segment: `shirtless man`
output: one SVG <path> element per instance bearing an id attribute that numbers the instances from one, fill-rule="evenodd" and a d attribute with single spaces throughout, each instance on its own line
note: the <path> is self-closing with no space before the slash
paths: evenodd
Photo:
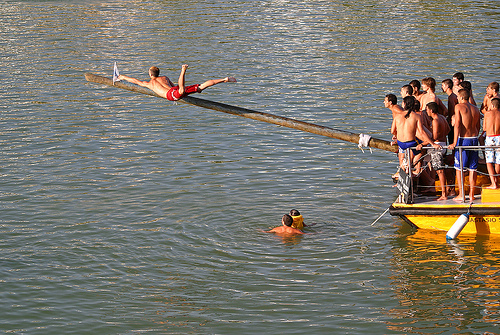
<path id="1" fill-rule="evenodd" d="M 447 200 L 446 179 L 444 169 L 445 169 L 444 160 L 444 155 L 446 152 L 446 141 L 450 128 L 446 119 L 444 116 L 438 113 L 438 104 L 435 102 L 429 102 L 426 106 L 426 113 L 432 120 L 431 126 L 432 132 L 432 138 L 435 144 L 441 145 L 444 149 L 438 150 L 432 149 L 430 152 L 432 169 L 435 170 L 439 178 L 442 194 L 437 200 Z"/>
<path id="2" fill-rule="evenodd" d="M 438 112 L 446 117 L 448 114 L 448 109 L 444 105 L 440 99 L 435 95 L 435 91 L 436 83 L 435 79 L 431 77 L 427 77 L 422 80 L 422 88 L 426 93 L 422 95 L 422 98 L 420 99 L 421 105 L 422 110 L 425 110 L 428 103 L 432 102 L 436 102 L 439 108 Z"/>
<path id="3" fill-rule="evenodd" d="M 408 85 L 403 85 L 401 89 L 401 97 L 404 98 L 407 96 L 409 96 L 413 95 L 413 88 L 412 86 L 407 84 Z"/>
<path id="4" fill-rule="evenodd" d="M 500 98 L 491 98 L 491 108 L 484 111 L 483 129 L 486 133 L 486 137 L 485 146 L 495 146 L 500 145 Z M 492 189 L 496 189 L 500 188 L 500 148 L 495 149 L 485 149 L 485 155 L 489 176 L 492 184 L 486 188 Z"/>
<path id="5" fill-rule="evenodd" d="M 462 89 L 458 91 L 458 99 L 459 103 L 455 107 L 455 117 L 454 142 L 447 147 L 451 150 L 454 150 L 456 146 L 478 146 L 478 141 L 477 137 L 479 133 L 480 123 L 480 113 L 478 108 L 469 102 L 470 95 L 468 90 Z M 462 157 L 463 167 L 469 169 L 469 174 L 470 190 L 469 194 L 471 203 L 475 200 L 474 193 L 477 177 L 478 151 L 472 150 L 462 150 Z M 462 202 L 464 197 L 464 191 L 461 184 L 462 172 L 460 169 L 460 159 L 459 150 L 455 150 L 455 154 L 454 165 L 457 175 L 459 187 L 459 193 L 457 197 L 453 198 L 454 201 Z"/>
<path id="6" fill-rule="evenodd" d="M 404 114 L 396 114 L 391 127 L 391 133 L 396 136 L 397 144 L 402 152 L 411 147 L 416 147 L 420 144 L 416 140 L 417 134 L 421 135 L 420 139 L 424 141 L 422 144 L 431 144 L 436 149 L 440 149 L 441 147 L 433 142 L 424 130 L 422 124 L 421 117 L 414 112 L 413 111 L 416 100 L 413 96 L 403 98 L 403 106 L 406 113 Z M 418 149 L 412 149 L 410 153 L 410 161 L 413 162 L 414 156 L 420 153 Z"/>
<path id="7" fill-rule="evenodd" d="M 464 74 L 460 72 L 458 72 L 454 74 L 452 78 L 453 86 L 452 88 L 454 93 L 458 96 L 458 92 L 460 89 L 459 84 L 464 81 Z"/>
<path id="8" fill-rule="evenodd" d="M 171 101 L 176 101 L 192 93 L 201 93 L 204 89 L 217 84 L 225 82 L 236 82 L 235 77 L 228 77 L 221 79 L 209 80 L 200 85 L 200 84 L 185 86 L 185 75 L 188 65 L 182 65 L 181 71 L 178 82 L 178 86 L 175 86 L 167 76 L 159 76 L 160 70 L 154 66 L 149 69 L 150 81 L 143 81 L 130 77 L 121 74 L 118 78 L 120 80 L 125 80 L 137 85 L 148 88 L 160 96 L 166 98 Z"/>
<path id="9" fill-rule="evenodd" d="M 448 96 L 448 112 L 447 119 L 448 123 L 450 126 L 450 131 L 448 135 L 448 143 L 453 143 L 454 137 L 454 129 L 451 123 L 451 119 L 454 114 L 455 106 L 456 105 L 458 104 L 458 100 L 457 96 L 453 91 L 453 81 L 450 79 L 446 79 L 442 81 L 442 89 Z"/>
<path id="10" fill-rule="evenodd" d="M 413 87 L 413 94 L 412 94 L 419 102 L 422 96 L 425 92 L 421 91 L 421 85 L 420 81 L 419 81 L 415 79 L 415 80 L 410 81 L 409 85 Z"/>
<path id="11" fill-rule="evenodd" d="M 458 85 L 459 89 L 463 89 L 461 88 L 468 90 L 470 95 L 469 100 L 470 103 L 476 106 L 478 105 L 476 103 L 473 96 L 471 82 L 467 81 L 463 81 Z"/>
<path id="12" fill-rule="evenodd" d="M 404 115 L 405 111 L 397 104 L 397 97 L 393 94 L 387 94 L 384 100 L 384 106 L 389 109 L 391 110 L 392 116 L 393 119 L 392 124 L 394 124 L 394 119 L 395 119 L 397 115 Z M 398 153 L 398 157 L 399 163 L 401 168 L 404 168 L 404 151 L 400 149 Z M 391 144 L 393 145 L 396 144 L 397 138 L 397 134 L 394 133 L 391 128 L 391 132 L 393 135 Z"/>
<path id="13" fill-rule="evenodd" d="M 491 82 L 486 89 L 486 94 L 483 100 L 483 102 L 480 109 L 480 112 L 484 114 L 484 112 L 493 109 L 491 102 L 492 98 L 500 98 L 499 89 L 499 83 L 497 82 Z"/>
<path id="14" fill-rule="evenodd" d="M 280 235 L 292 235 L 303 234 L 305 233 L 300 230 L 295 228 L 292 228 L 293 220 L 293 219 L 290 215 L 286 214 L 282 216 L 282 226 L 277 227 L 265 232 L 270 233 L 276 233 Z"/>

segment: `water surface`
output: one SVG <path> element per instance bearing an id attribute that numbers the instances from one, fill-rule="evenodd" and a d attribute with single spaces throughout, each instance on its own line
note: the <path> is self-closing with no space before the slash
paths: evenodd
<path id="1" fill-rule="evenodd" d="M 475 97 L 482 98 L 487 84 L 498 77 L 499 9 L 486 2 L 458 1 L 417 2 L 371 1 L 356 3 L 341 1 L 220 1 L 193 3 L 177 1 L 127 1 L 82 3 L 75 1 L 8 1 L 1 4 L 0 79 L 1 133 L 1 284 L 0 331 L 21 334 L 80 334 L 193 333 L 197 334 L 274 333 L 376 334 L 499 333 L 498 281 L 499 241 L 493 237 L 462 236 L 454 245 L 446 242 L 443 233 L 415 232 L 398 219 L 385 216 L 374 226 L 369 226 L 390 204 L 396 196 L 390 177 L 397 164 L 393 154 L 380 151 L 362 153 L 355 145 L 268 124 L 85 82 L 85 72 L 110 76 L 114 60 L 122 73 L 144 79 L 151 64 L 176 81 L 182 63 L 189 63 L 188 84 L 233 74 L 240 83 L 219 85 L 206 90 L 200 97 L 354 132 L 362 132 L 389 140 L 390 112 L 383 108 L 383 97 L 413 79 L 434 76 L 438 82 L 461 70 L 472 83 Z M 307 223 L 318 223 L 299 238 L 282 239 L 260 231 L 278 225 L 281 216 L 292 208 L 300 210 Z"/>

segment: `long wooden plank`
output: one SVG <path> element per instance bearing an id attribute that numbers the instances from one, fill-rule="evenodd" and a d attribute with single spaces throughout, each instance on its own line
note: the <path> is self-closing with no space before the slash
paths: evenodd
<path id="1" fill-rule="evenodd" d="M 359 134 L 354 133 L 314 124 L 289 118 L 279 116 L 268 113 L 260 112 L 248 109 L 203 99 L 190 96 L 188 96 L 178 101 L 200 107 L 218 111 L 278 125 L 308 132 L 315 134 L 329 137 L 358 144 L 359 140 Z M 112 86 L 134 92 L 148 95 L 163 98 L 152 91 L 146 88 L 135 85 L 126 84 L 122 82 L 116 82 L 113 84 L 112 79 L 86 72 L 85 77 L 87 81 L 105 85 Z M 368 144 L 371 147 L 392 152 L 397 152 L 397 146 L 392 146 L 389 141 L 378 139 L 372 137 Z"/>

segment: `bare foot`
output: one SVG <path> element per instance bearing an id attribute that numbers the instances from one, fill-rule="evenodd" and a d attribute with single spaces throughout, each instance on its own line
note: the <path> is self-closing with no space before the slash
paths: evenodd
<path id="1" fill-rule="evenodd" d="M 460 195 L 456 197 L 451 200 L 458 202 L 463 202 L 463 197 Z"/>
<path id="2" fill-rule="evenodd" d="M 227 77 L 225 81 L 226 82 L 237 82 L 236 78 L 232 77 Z"/>
<path id="3" fill-rule="evenodd" d="M 438 201 L 447 200 L 447 196 L 446 195 L 442 195 L 440 198 L 436 199 Z"/>
<path id="4" fill-rule="evenodd" d="M 493 185 L 491 185 L 487 187 L 484 188 L 488 189 L 497 189 L 497 186 L 492 184 Z"/>

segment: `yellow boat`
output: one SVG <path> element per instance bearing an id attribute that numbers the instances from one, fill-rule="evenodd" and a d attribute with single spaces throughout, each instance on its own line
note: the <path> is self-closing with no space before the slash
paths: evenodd
<path id="1" fill-rule="evenodd" d="M 452 200 L 437 201 L 435 196 L 417 197 L 412 204 L 397 201 L 393 203 L 389 210 L 390 214 L 398 216 L 416 228 L 448 231 L 461 214 L 469 212 L 469 220 L 460 234 L 478 234 L 483 235 L 492 234 L 496 234 L 500 235 L 500 190 L 492 190 L 483 188 L 481 195 L 478 196 L 472 205 L 468 203 L 458 203 Z"/>
<path id="2" fill-rule="evenodd" d="M 400 176 L 398 180 L 398 187 L 401 192 L 397 200 L 390 206 L 389 211 L 391 215 L 398 216 L 415 228 L 442 231 L 448 232 L 461 214 L 469 213 L 469 219 L 460 234 L 491 235 L 500 235 L 500 189 L 490 189 L 486 188 L 490 179 L 486 176 L 478 176 L 477 187 L 475 199 L 471 204 L 466 198 L 464 202 L 455 202 L 450 196 L 448 200 L 436 201 L 437 196 L 414 196 L 412 181 L 404 172 L 400 172 Z M 465 190 L 465 194 L 468 194 L 468 186 L 463 180 L 455 183 L 461 182 Z M 436 182 L 436 190 L 440 183 Z"/>

